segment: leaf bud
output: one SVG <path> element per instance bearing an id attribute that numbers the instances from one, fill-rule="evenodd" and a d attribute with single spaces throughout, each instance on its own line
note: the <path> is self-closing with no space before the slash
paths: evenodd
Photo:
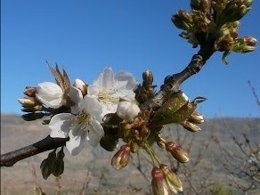
<path id="1" fill-rule="evenodd" d="M 167 124 L 174 123 L 178 123 L 183 120 L 187 118 L 186 114 L 186 110 L 182 110 L 180 109 L 189 103 L 189 99 L 188 98 L 183 92 L 179 91 L 180 92 L 175 93 L 169 97 L 167 101 L 156 111 L 154 116 L 152 119 L 152 126 L 156 127 L 161 126 Z M 179 113 L 180 111 L 184 113 Z"/>

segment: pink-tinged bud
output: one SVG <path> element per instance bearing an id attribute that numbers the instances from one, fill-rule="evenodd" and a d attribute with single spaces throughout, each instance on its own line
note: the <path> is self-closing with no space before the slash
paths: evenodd
<path id="1" fill-rule="evenodd" d="M 164 177 L 164 175 L 161 169 L 157 167 L 154 167 L 151 173 L 152 177 L 152 181 L 151 183 L 153 191 L 153 194 L 156 195 L 167 195 L 171 192 L 170 191 L 167 185 L 166 181 Z"/>
<path id="2" fill-rule="evenodd" d="M 75 87 L 81 91 L 83 96 L 87 95 L 87 93 L 88 85 L 83 81 L 79 79 L 76 79 L 74 85 Z"/>
<path id="3" fill-rule="evenodd" d="M 189 119 L 188 118 L 189 121 L 194 123 L 197 124 L 202 124 L 204 122 L 204 118 L 202 114 L 198 112 L 194 111 L 191 115 Z"/>
<path id="4" fill-rule="evenodd" d="M 119 150 L 113 157 L 111 161 L 111 165 L 117 170 L 118 170 L 126 166 L 127 166 L 128 162 L 129 162 L 130 152 L 130 146 L 126 144 L 126 145 L 121 146 Z"/>
<path id="5" fill-rule="evenodd" d="M 170 190 L 174 192 L 175 193 L 184 191 L 183 190 L 182 183 L 181 181 L 175 173 L 167 166 L 162 164 L 161 166 L 160 164 L 160 168 L 163 173 L 164 176 L 167 184 Z"/>
<path id="6" fill-rule="evenodd" d="M 36 87 L 34 87 L 26 86 L 24 92 L 24 94 L 30 97 L 35 97 L 36 91 Z"/>
<path id="7" fill-rule="evenodd" d="M 184 121 L 180 123 L 183 127 L 189 131 L 194 132 L 201 131 L 201 128 L 197 125 L 187 120 Z"/>
<path id="8" fill-rule="evenodd" d="M 189 161 L 188 153 L 179 145 L 172 142 L 168 142 L 164 145 L 166 146 L 166 150 L 171 153 L 172 156 L 177 160 L 182 163 L 185 163 Z"/>

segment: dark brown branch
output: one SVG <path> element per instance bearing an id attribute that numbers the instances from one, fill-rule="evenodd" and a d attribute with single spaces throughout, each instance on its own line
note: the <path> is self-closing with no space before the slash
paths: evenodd
<path id="1" fill-rule="evenodd" d="M 180 85 L 186 80 L 195 74 L 197 74 L 202 68 L 205 64 L 208 59 L 212 56 L 215 51 L 214 48 L 215 37 L 210 35 L 209 35 L 207 40 L 204 45 L 203 44 L 197 54 L 193 55 L 193 56 L 190 62 L 187 67 L 184 68 L 181 72 L 176 74 L 170 75 L 165 78 L 164 85 L 161 86 L 161 89 L 153 99 L 144 103 L 144 104 L 140 106 L 144 108 L 146 107 L 154 109 L 159 108 L 163 103 L 165 99 L 168 96 L 175 92 L 179 91 Z"/>
<path id="2" fill-rule="evenodd" d="M 66 141 L 70 140 L 68 139 L 70 138 L 52 138 L 49 136 L 48 136 L 42 140 L 37 142 L 33 144 L 17 150 L 1 155 L 1 159 L 0 164 L 1 166 L 5 166 L 9 167 L 14 165 L 17 162 L 21 160 L 35 155 L 46 151 L 60 147 L 65 145 Z"/>

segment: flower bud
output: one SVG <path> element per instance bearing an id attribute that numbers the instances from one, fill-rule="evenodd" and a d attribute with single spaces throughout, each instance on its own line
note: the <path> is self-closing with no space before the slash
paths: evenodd
<path id="1" fill-rule="evenodd" d="M 189 131 L 194 132 L 200 131 L 201 129 L 199 126 L 187 120 L 184 120 L 184 121 L 180 123 L 183 127 Z"/>
<path id="2" fill-rule="evenodd" d="M 189 161 L 188 153 L 179 145 L 172 142 L 168 142 L 164 145 L 166 146 L 166 150 L 171 153 L 172 156 L 177 160 L 182 163 L 185 163 Z"/>
<path id="3" fill-rule="evenodd" d="M 113 157 L 111 161 L 111 165 L 117 170 L 118 170 L 126 166 L 127 166 L 128 162 L 129 162 L 130 152 L 130 146 L 126 144 L 126 145 L 121 146 L 119 150 Z"/>
<path id="4" fill-rule="evenodd" d="M 249 36 L 245 36 L 245 37 L 238 39 L 236 39 L 234 45 L 233 43 L 232 51 L 237 52 L 245 53 L 248 52 L 254 51 L 256 49 L 257 39 L 256 39 L 253 37 Z"/>
<path id="5" fill-rule="evenodd" d="M 174 192 L 174 193 L 181 192 L 183 191 L 182 184 L 181 180 L 178 177 L 172 170 L 170 170 L 168 166 L 162 164 L 161 166 L 160 164 L 160 168 L 163 173 L 164 176 L 166 180 L 166 182 L 170 190 Z"/>
<path id="6" fill-rule="evenodd" d="M 30 97 L 35 97 L 36 91 L 36 87 L 34 87 L 26 86 L 24 92 L 24 94 Z"/>
<path id="7" fill-rule="evenodd" d="M 28 97 L 24 98 L 18 99 L 18 102 L 24 107 L 33 107 L 37 105 L 38 101 L 37 102 L 36 98 L 32 97 Z"/>
<path id="8" fill-rule="evenodd" d="M 253 1 L 251 0 L 237 0 L 235 1 L 229 1 L 226 6 L 225 8 L 221 14 L 221 23 L 223 24 L 229 22 L 233 22 L 241 19 L 251 8 L 250 6 L 251 6 Z"/>
<path id="9" fill-rule="evenodd" d="M 153 81 L 153 75 L 151 71 L 149 70 L 147 70 L 143 72 L 142 76 L 144 84 L 143 85 L 147 88 L 152 85 Z"/>
<path id="10" fill-rule="evenodd" d="M 151 183 L 153 191 L 153 194 L 156 195 L 167 195 L 171 192 L 170 191 L 167 185 L 166 181 L 164 177 L 164 175 L 161 169 L 157 167 L 154 167 L 151 173 L 152 177 L 152 181 Z"/>
<path id="11" fill-rule="evenodd" d="M 190 118 L 188 120 L 193 123 L 198 124 L 202 124 L 204 122 L 204 118 L 203 115 L 198 112 L 194 111 L 190 116 Z"/>
<path id="12" fill-rule="evenodd" d="M 87 95 L 87 93 L 88 85 L 83 81 L 79 79 L 76 79 L 74 85 L 75 87 L 81 91 L 83 96 Z"/>
<path id="13" fill-rule="evenodd" d="M 119 117 L 127 121 L 131 121 L 137 116 L 140 111 L 140 109 L 137 104 L 133 101 L 132 102 L 128 101 L 120 101 L 117 108 L 117 113 Z"/>
<path id="14" fill-rule="evenodd" d="M 192 16 L 190 15 L 191 14 L 182 10 L 181 10 L 175 15 L 173 15 L 171 19 L 174 24 L 177 28 L 179 28 L 183 30 L 187 30 L 188 31 L 192 29 L 193 25 L 192 20 Z"/>

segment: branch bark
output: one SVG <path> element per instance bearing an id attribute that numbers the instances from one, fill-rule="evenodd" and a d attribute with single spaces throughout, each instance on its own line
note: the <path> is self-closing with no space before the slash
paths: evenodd
<path id="1" fill-rule="evenodd" d="M 161 106 L 166 98 L 171 94 L 175 92 L 179 91 L 180 85 L 186 80 L 192 76 L 200 71 L 207 61 L 212 55 L 215 51 L 214 46 L 215 39 L 209 35 L 207 40 L 202 44 L 200 49 L 198 53 L 193 56 L 190 62 L 187 67 L 186 67 L 179 73 L 168 76 L 165 78 L 164 85 L 161 86 L 161 89 L 153 99 L 146 102 L 140 108 L 149 108 L 155 110 Z M 21 160 L 35 155 L 59 147 L 64 146 L 66 142 L 70 138 L 52 138 L 48 135 L 46 138 L 38 142 L 20 149 L 1 155 L 0 166 L 5 166 L 9 167 L 14 165 L 17 162 Z"/>
<path id="2" fill-rule="evenodd" d="M 24 159 L 35 155 L 43 152 L 57 148 L 65 145 L 66 141 L 70 140 L 68 139 L 70 138 L 52 138 L 48 135 L 47 137 L 33 144 L 17 150 L 1 155 L 1 158 L 0 165 L 3 166 L 9 167 L 14 165 L 17 162 Z"/>

